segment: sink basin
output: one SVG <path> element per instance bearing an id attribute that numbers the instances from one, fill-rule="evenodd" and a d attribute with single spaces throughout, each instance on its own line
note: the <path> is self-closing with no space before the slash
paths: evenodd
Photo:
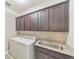
<path id="1" fill-rule="evenodd" d="M 39 43 L 38 44 L 46 46 L 57 49 L 64 50 L 63 46 L 59 44 L 55 43 L 52 43 L 44 41 L 39 41 Z"/>

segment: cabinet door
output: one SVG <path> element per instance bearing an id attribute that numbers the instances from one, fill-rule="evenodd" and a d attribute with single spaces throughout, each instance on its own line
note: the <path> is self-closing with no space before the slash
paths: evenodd
<path id="1" fill-rule="evenodd" d="M 49 19 L 50 17 L 49 21 L 50 19 L 49 24 L 50 24 L 49 27 L 50 25 L 50 30 L 53 31 L 58 31 L 62 32 L 65 31 L 66 28 L 65 27 L 66 23 L 67 24 L 65 20 L 66 20 L 67 16 L 66 18 L 65 13 L 66 15 L 65 10 L 65 4 L 60 4 L 62 5 L 57 5 L 50 8 L 50 14 Z"/>
<path id="2" fill-rule="evenodd" d="M 45 10 L 41 10 L 39 13 L 39 30 L 44 31 L 48 31 L 48 9 L 43 9 Z"/>
<path id="3" fill-rule="evenodd" d="M 31 16 L 27 15 L 25 17 L 25 26 L 24 24 L 25 27 L 26 32 L 28 30 L 30 30 L 30 17 Z"/>
<path id="4" fill-rule="evenodd" d="M 37 59 L 48 59 L 48 55 L 37 51 L 36 58 Z"/>
<path id="5" fill-rule="evenodd" d="M 74 57 L 63 55 L 51 55 L 53 56 L 48 56 L 48 59 L 74 59 Z"/>
<path id="6" fill-rule="evenodd" d="M 16 18 L 16 30 L 19 31 L 20 29 L 20 18 Z"/>
<path id="7" fill-rule="evenodd" d="M 20 31 L 24 31 L 24 16 L 23 16 L 21 17 L 20 18 Z"/>
<path id="8" fill-rule="evenodd" d="M 30 14 L 31 20 L 31 30 L 36 31 L 34 30 L 38 30 L 38 12 L 37 12 Z"/>
<path id="9" fill-rule="evenodd" d="M 48 59 L 61 59 L 54 56 L 49 56 Z"/>
<path id="10" fill-rule="evenodd" d="M 53 51 L 49 51 L 48 55 L 49 53 L 49 55 L 48 59 L 75 59 L 71 56 L 70 56 L 63 54 Z"/>

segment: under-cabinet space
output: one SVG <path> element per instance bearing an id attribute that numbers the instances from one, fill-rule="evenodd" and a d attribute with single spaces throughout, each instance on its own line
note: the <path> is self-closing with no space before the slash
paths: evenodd
<path id="1" fill-rule="evenodd" d="M 49 50 L 48 56 L 50 57 L 47 59 L 52 59 L 50 58 L 55 59 L 75 59 L 71 56 L 69 56 L 64 54 L 58 53 L 59 52 Z"/>
<path id="2" fill-rule="evenodd" d="M 36 59 L 48 59 L 48 55 L 44 53 L 42 53 L 38 51 L 36 54 Z"/>
<path id="3" fill-rule="evenodd" d="M 72 56 L 67 55 L 54 51 L 53 51 L 43 48 L 36 46 L 35 47 L 35 55 L 36 59 L 74 59 L 74 57 Z"/>

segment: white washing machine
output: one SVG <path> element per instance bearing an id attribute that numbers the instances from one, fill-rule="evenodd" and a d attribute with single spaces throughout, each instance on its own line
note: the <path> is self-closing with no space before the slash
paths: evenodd
<path id="1" fill-rule="evenodd" d="M 10 42 L 9 46 L 10 44 L 9 49 L 10 49 L 9 53 L 16 59 L 35 59 L 34 46 L 35 40 L 36 42 L 36 37 L 28 36 L 24 36 L 26 37 L 15 37 L 11 38 Z"/>

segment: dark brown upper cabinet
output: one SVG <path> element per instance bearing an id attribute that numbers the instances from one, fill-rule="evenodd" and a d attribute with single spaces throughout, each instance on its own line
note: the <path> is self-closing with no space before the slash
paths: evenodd
<path id="1" fill-rule="evenodd" d="M 30 29 L 30 25 L 31 27 L 30 22 L 31 20 L 30 15 L 25 15 L 25 23 L 24 28 L 25 26 L 25 31 L 31 30 Z"/>
<path id="2" fill-rule="evenodd" d="M 16 18 L 16 30 L 19 31 L 20 31 L 20 18 L 18 18 L 20 17 Z"/>
<path id="3" fill-rule="evenodd" d="M 39 12 L 39 30 L 42 31 L 48 31 L 49 30 L 48 25 L 49 27 L 48 19 L 49 21 L 48 16 L 48 8 L 40 11 Z"/>
<path id="4" fill-rule="evenodd" d="M 39 30 L 38 29 L 38 23 L 39 25 L 38 20 L 39 22 L 38 16 L 38 12 L 36 12 L 31 14 L 30 15 L 31 20 L 30 25 L 31 25 L 30 29 L 33 31 Z"/>
<path id="5" fill-rule="evenodd" d="M 24 31 L 24 25 L 25 19 L 23 15 L 21 18 L 20 16 L 20 30 L 23 31 Z"/>
<path id="6" fill-rule="evenodd" d="M 23 16 L 16 18 L 16 30 L 19 31 L 24 31 L 24 16 Z"/>
<path id="7" fill-rule="evenodd" d="M 35 12 L 33 12 L 29 14 L 22 16 L 21 16 L 17 18 L 16 19 L 16 30 L 19 31 L 47 31 L 60 32 L 68 32 L 69 30 L 69 1 L 65 1 L 65 2 L 60 3 L 46 8 L 39 10 Z"/>
<path id="8" fill-rule="evenodd" d="M 69 30 L 68 25 L 69 27 L 68 22 L 69 22 L 68 19 L 68 10 L 65 8 L 67 8 L 66 4 L 67 5 L 65 2 L 64 4 L 60 4 L 55 6 L 50 7 L 49 12 L 49 25 L 50 31 L 60 32 L 64 32 L 65 30 L 65 32 Z"/>

